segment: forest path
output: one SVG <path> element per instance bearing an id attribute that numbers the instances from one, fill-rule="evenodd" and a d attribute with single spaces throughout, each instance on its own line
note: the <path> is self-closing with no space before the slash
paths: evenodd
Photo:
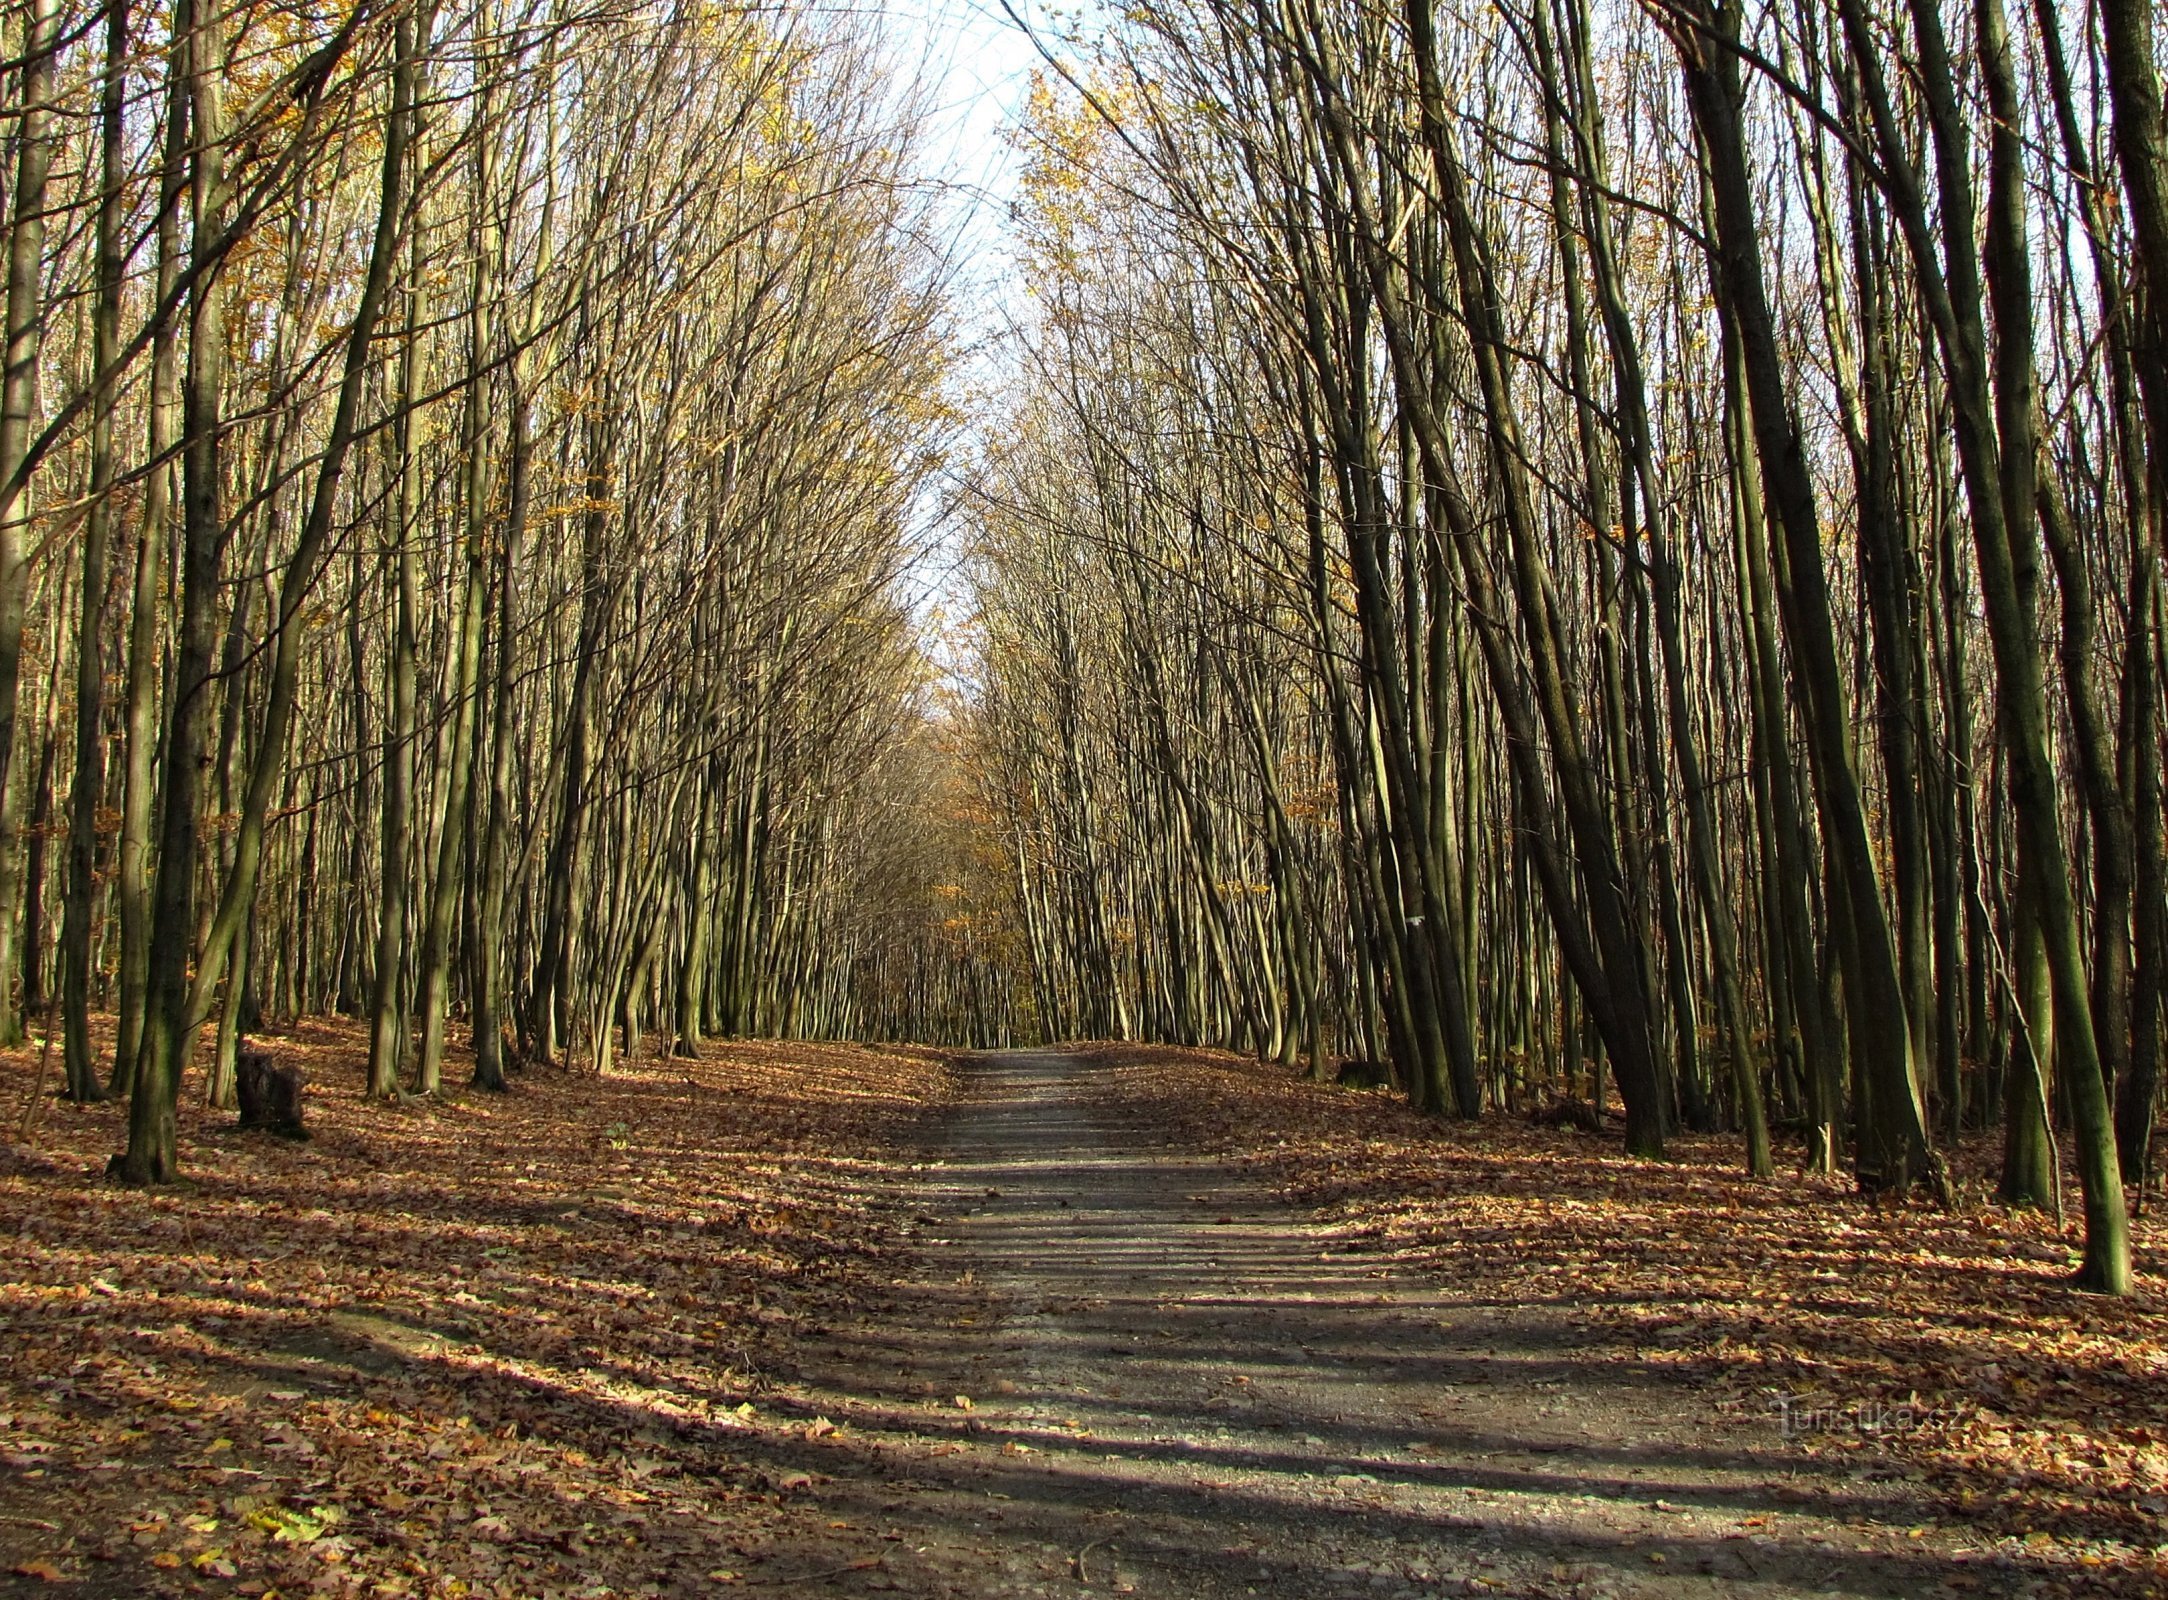
<path id="1" fill-rule="evenodd" d="M 1412 1276 L 1345 1254 L 1243 1170 L 1174 1147 L 1163 1131 L 1125 1121 L 1083 1092 L 1089 1056 L 1053 1051 L 980 1056 L 916 1178 L 927 1266 L 896 1307 L 811 1353 L 787 1402 L 846 1423 L 837 1448 L 806 1454 L 836 1539 L 840 1570 L 814 1572 L 783 1556 L 747 1576 L 803 1592 L 890 1591 L 976 1597 L 1130 1593 L 1146 1597 L 1511 1595 L 1676 1597 L 2024 1592 L 2020 1574 L 1953 1560 L 1956 1542 L 1897 1475 L 1834 1469 L 1786 1447 L 1771 1419 L 1723 1410 L 1711 1395 L 1649 1367 L 1596 1360 L 1545 1306 L 1455 1306 Z"/>

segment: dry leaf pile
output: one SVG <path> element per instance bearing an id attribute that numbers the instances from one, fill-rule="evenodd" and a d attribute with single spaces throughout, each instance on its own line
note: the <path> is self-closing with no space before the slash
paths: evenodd
<path id="1" fill-rule="evenodd" d="M 506 1097 L 455 1090 L 436 1101 L 377 1107 L 360 1099 L 362 1039 L 350 1025 L 309 1023 L 272 1045 L 307 1068 L 315 1139 L 298 1145 L 234 1129 L 232 1114 L 183 1107 L 188 1190 L 133 1192 L 99 1176 L 123 1134 L 121 1107 L 49 1108 L 28 1143 L 0 1148 L 0 1568 L 0 1585 L 86 1595 L 408 1595 L 539 1597 L 701 1593 L 734 1579 L 733 1558 L 764 1548 L 805 1478 L 758 1447 L 788 1427 L 763 1409 L 764 1382 L 795 1340 L 884 1297 L 904 1227 L 878 1182 L 949 1082 L 935 1053 L 818 1046 L 710 1045 L 702 1063 L 651 1061 L 609 1079 L 529 1071 Z M 19 1052 L 0 1061 L 0 1103 L 13 1126 L 29 1095 L 36 1063 Z"/>
<path id="2" fill-rule="evenodd" d="M 1387 1093 L 1344 1091 L 1218 1052 L 1117 1048 L 1101 1050 L 1097 1092 L 1112 1106 L 1256 1168 L 1298 1203 L 1319 1209 L 1347 1248 L 1422 1268 L 1469 1300 L 1555 1305 L 1561 1318 L 1599 1329 L 1619 1359 L 1667 1364 L 1711 1379 L 1726 1405 L 1790 1419 L 1791 1449 L 1852 1455 L 1857 1472 L 1919 1475 L 1980 1539 L 2091 1573 L 2130 1593 L 2168 1588 L 2168 1244 L 2152 1219 L 2134 1225 L 2139 1294 L 2121 1303 L 2072 1291 L 2079 1223 L 1992 1205 L 1992 1141 L 1957 1151 L 1961 1203 L 1949 1213 L 1922 1203 L 1874 1208 L 1839 1182 L 1787 1172 L 1760 1182 L 1739 1171 L 1736 1141 L 1682 1136 L 1665 1164 L 1626 1159 L 1616 1138 L 1539 1128 L 1499 1115 L 1473 1125 L 1432 1122 Z"/>

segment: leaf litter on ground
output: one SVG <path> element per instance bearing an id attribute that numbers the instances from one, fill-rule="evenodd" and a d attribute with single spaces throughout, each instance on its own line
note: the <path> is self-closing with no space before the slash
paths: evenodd
<path id="1" fill-rule="evenodd" d="M 31 1107 L 29 1139 L 0 1148 L 0 1564 L 27 1589 L 114 1595 L 403 1595 L 556 1597 L 711 1593 L 771 1550 L 803 1542 L 806 1443 L 831 1435 L 763 1404 L 795 1341 L 878 1306 L 907 1259 L 907 1227 L 879 1177 L 911 1152 L 913 1127 L 951 1092 L 946 1059 L 937 1051 L 720 1042 L 695 1062 L 647 1058 L 609 1077 L 530 1069 L 501 1097 L 462 1089 L 392 1107 L 361 1097 L 366 1037 L 351 1023 L 309 1021 L 262 1043 L 307 1071 L 313 1140 L 299 1145 L 236 1129 L 232 1113 L 183 1104 L 184 1187 L 137 1192 L 106 1182 L 103 1167 L 126 1133 L 120 1105 Z M 38 1076 L 35 1050 L 0 1055 L 0 1105 L 14 1127 Z"/>
<path id="2" fill-rule="evenodd" d="M 1663 1366 L 1708 1387 L 1712 1408 L 1761 1421 L 1789 1448 L 1869 1476 L 1910 1475 L 1930 1489 L 1954 1528 L 2069 1571 L 2073 1585 L 2135 1595 L 2168 1593 L 2168 1234 L 2150 1211 L 2132 1224 L 2138 1293 L 2115 1301 L 2075 1290 L 2080 1224 L 1992 1203 L 1997 1137 L 1974 1136 L 1950 1155 L 1960 1203 L 1946 1211 L 1924 1200 L 1873 1205 L 1839 1178 L 1803 1175 L 1796 1143 L 1790 1168 L 1765 1181 L 1744 1174 L 1735 1138 L 1679 1135 L 1662 1163 L 1628 1158 L 1617 1140 L 1496 1113 L 1469 1124 L 1420 1115 L 1388 1090 L 1348 1090 L 1220 1051 L 1096 1045 L 1095 1095 L 1109 1109 L 1251 1169 L 1330 1227 L 1335 1247 L 1428 1274 L 1467 1303 L 1547 1304 L 1617 1361 Z"/>

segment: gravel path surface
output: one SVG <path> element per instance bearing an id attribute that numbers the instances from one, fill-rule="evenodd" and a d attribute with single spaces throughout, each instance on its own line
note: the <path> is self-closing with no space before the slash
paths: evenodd
<path id="1" fill-rule="evenodd" d="M 1724 1408 L 1713 1394 L 1590 1347 L 1547 1307 L 1455 1305 L 1422 1281 L 1349 1255 L 1247 1176 L 1095 1106 L 1078 1090 L 1088 1057 L 1041 1051 L 984 1057 L 967 1067 L 969 1089 L 905 1198 L 920 1211 L 927 1270 L 859 1326 L 831 1329 L 778 1403 L 813 1418 L 781 1484 L 822 1507 L 833 1548 L 754 1551 L 744 1579 L 804 1594 L 879 1591 L 977 1597 L 1126 1593 L 1152 1597 L 1677 1596 L 2016 1594 L 2040 1586 L 2024 1572 L 1983 1559 L 1896 1475 L 1814 1461 L 1785 1445 L 1771 1418 Z"/>

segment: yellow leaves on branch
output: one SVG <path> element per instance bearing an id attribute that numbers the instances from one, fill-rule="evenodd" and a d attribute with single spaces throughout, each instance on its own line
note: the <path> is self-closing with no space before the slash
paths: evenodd
<path id="1" fill-rule="evenodd" d="M 544 521 L 581 517 L 592 515 L 609 516 L 617 514 L 621 510 L 622 502 L 612 499 L 596 497 L 583 497 L 553 503 L 540 508 L 532 514 L 535 521 Z"/>
<path id="2" fill-rule="evenodd" d="M 1060 90 L 1045 71 L 1034 72 L 1021 132 L 1015 136 L 1029 153 L 1020 182 L 1014 216 L 1026 248 L 1026 286 L 1040 298 L 1054 299 L 1060 284 L 1083 282 L 1093 215 L 1092 183 L 1111 136 L 1101 112 L 1073 91 Z M 1100 107 L 1112 108 L 1120 96 L 1096 84 L 1092 92 Z"/>

